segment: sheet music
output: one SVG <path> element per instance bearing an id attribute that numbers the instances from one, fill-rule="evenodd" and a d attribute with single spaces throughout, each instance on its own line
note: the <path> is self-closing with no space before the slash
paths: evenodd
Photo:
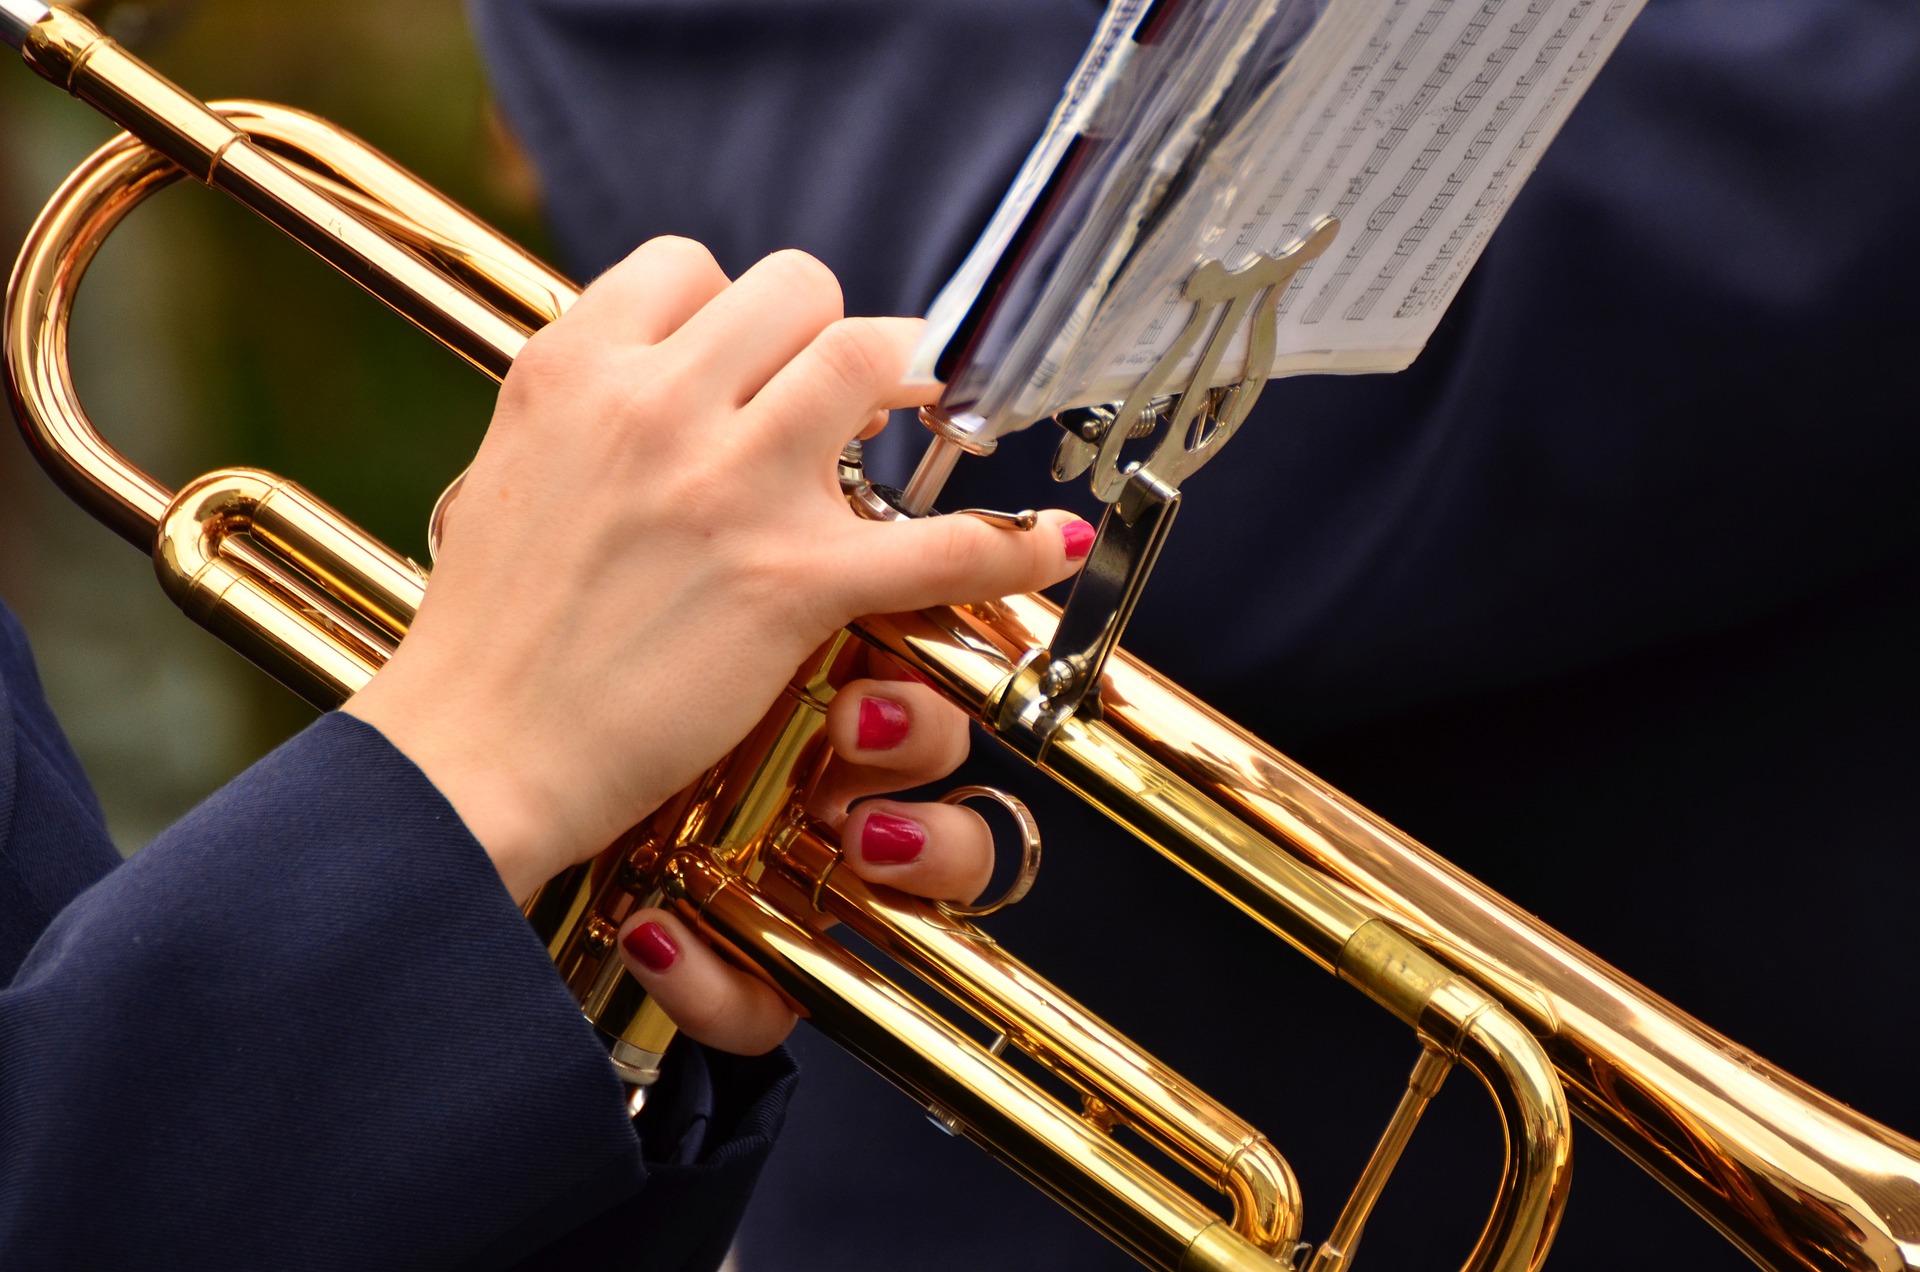
<path id="1" fill-rule="evenodd" d="M 1280 299 L 1274 373 L 1388 371 L 1406 367 L 1425 344 L 1513 198 L 1644 0 L 1331 0 L 1277 76 L 1255 92 L 1199 155 L 1183 191 L 1156 214 L 1122 270 L 1107 280 L 1066 280 L 1082 288 L 1068 323 L 1054 322 L 1042 355 L 1025 365 L 994 368 L 994 388 L 974 395 L 983 409 L 982 429 L 993 436 L 1068 407 L 1117 400 L 1162 356 L 1192 311 L 1180 290 L 1200 262 L 1218 258 L 1231 269 L 1278 250 L 1326 214 L 1340 218 L 1341 232 L 1324 256 L 1304 267 Z M 1215 378 L 1229 384 L 1246 374 L 1244 336 Z"/>
<path id="2" fill-rule="evenodd" d="M 1199 245 L 1121 283 L 1101 307 L 1109 319 L 1088 339 L 1073 394 L 1105 401 L 1159 357 L 1189 310 L 1178 294 L 1194 260 L 1218 256 L 1233 268 L 1252 251 L 1273 250 L 1297 237 L 1321 214 L 1338 216 L 1343 229 L 1330 252 L 1304 268 L 1280 301 L 1275 372 L 1397 370 L 1409 364 L 1424 345 L 1519 188 L 1643 0 L 1388 0 L 1364 27 L 1324 21 L 1313 37 L 1342 43 L 1339 70 L 1312 83 L 1275 84 L 1274 103 L 1216 151 L 1213 163 L 1248 175 L 1205 207 L 1177 213 L 1156 238 Z M 1223 363 L 1222 384 L 1245 373 L 1243 349 Z"/>

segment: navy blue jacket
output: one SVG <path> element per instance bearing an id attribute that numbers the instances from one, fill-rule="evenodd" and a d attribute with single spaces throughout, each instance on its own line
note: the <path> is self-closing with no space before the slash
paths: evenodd
<path id="1" fill-rule="evenodd" d="M 678 1049 L 679 1123 L 642 1146 L 606 1056 L 478 844 L 427 778 L 370 725 L 330 714 L 247 771 L 123 865 L 87 780 L 43 699 L 22 632 L 0 605 L 0 1267 L 417 1269 L 571 1264 L 704 1269 L 719 1264 L 780 1120 L 793 1074 L 784 1053 L 747 1062 Z"/>
<path id="2" fill-rule="evenodd" d="M 1920 6 L 1869 0 L 1651 0 L 1515 203 L 1428 350 L 1405 374 L 1276 381 L 1224 457 L 1199 474 L 1125 643 L 1522 903 L 1768 1058 L 1910 1134 L 1920 1130 L 1910 1010 L 1909 966 L 1920 857 L 1907 796 L 1920 763 L 1920 397 L 1911 374 L 1920 328 Z M 731 272 L 777 247 L 804 247 L 838 272 L 852 313 L 919 313 L 970 245 L 1036 134 L 1099 15 L 1098 0 L 469 0 L 503 108 L 542 171 L 553 227 L 570 268 L 588 277 L 653 233 L 705 240 Z M 1310 1234 L 1323 1232 L 1404 1082 L 1411 1041 L 1079 807 L 1026 783 L 1048 837 L 1048 868 L 1028 901 L 991 921 L 996 936 L 1272 1134 L 1302 1175 Z M 932 1137 L 918 1112 L 803 1031 L 796 1044 L 810 1077 L 776 1161 L 741 1240 L 746 1272 L 794 1266 L 792 1250 L 830 1239 L 841 1268 L 1124 1268 L 1128 1263 L 968 1147 Z M 1453 1081 L 1412 1147 L 1418 1185 L 1394 1186 L 1366 1238 L 1368 1264 L 1453 1267 L 1471 1245 L 1497 1165 L 1472 1083 Z M 1586 1134 L 1554 1268 L 1749 1266 L 1623 1159 Z M 1051 437 L 1038 428 L 958 472 L 945 506 L 1031 507 L 1085 496 L 1044 479 Z M 867 1160 L 860 1191 L 800 1167 L 824 1152 Z M 882 439 L 883 465 L 919 448 Z"/>

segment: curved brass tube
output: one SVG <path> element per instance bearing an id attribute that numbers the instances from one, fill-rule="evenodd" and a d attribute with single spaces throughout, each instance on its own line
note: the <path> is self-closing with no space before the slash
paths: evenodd
<path id="1" fill-rule="evenodd" d="M 1497 996 L 1545 1047 L 1580 1116 L 1700 1213 L 1764 1268 L 1885 1272 L 1920 1267 L 1920 1145 L 1765 1062 L 1548 927 L 1124 653 L 1108 662 L 1099 736 L 1137 747 L 1249 832 L 1282 847 L 1340 895 L 1356 897 L 1431 954 Z M 1046 645 L 1058 610 L 1040 597 L 1016 597 L 961 613 L 877 617 L 857 624 L 858 634 L 920 671 L 956 701 L 980 709 L 1028 649 Z M 1327 943 L 1295 931 L 1291 914 L 1267 909 L 1247 863 L 1172 841 L 1149 840 L 1178 864 L 1327 965 Z M 1073 786 L 1101 784 L 1100 766 L 1057 744 L 1046 766 Z M 1123 822 L 1118 791 L 1089 796 Z"/>

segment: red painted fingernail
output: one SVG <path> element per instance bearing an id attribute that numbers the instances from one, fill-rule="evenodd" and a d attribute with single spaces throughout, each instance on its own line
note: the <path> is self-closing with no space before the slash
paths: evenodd
<path id="1" fill-rule="evenodd" d="M 917 858 L 926 842 L 926 831 L 920 824 L 907 818 L 875 811 L 866 819 L 861 836 L 861 853 L 868 862 L 876 864 L 897 864 L 911 861 Z"/>
<path id="2" fill-rule="evenodd" d="M 909 732 L 910 722 L 906 709 L 899 703 L 881 697 L 867 697 L 861 702 L 857 731 L 857 744 L 863 750 L 885 750 L 894 748 L 904 740 Z"/>
<path id="3" fill-rule="evenodd" d="M 674 964 L 679 954 L 679 948 L 659 923 L 648 921 L 631 930 L 623 940 L 623 944 L 628 953 L 650 971 L 664 972 Z"/>
<path id="4" fill-rule="evenodd" d="M 1096 536 L 1094 528 L 1085 521 L 1075 519 L 1062 527 L 1062 534 L 1068 559 L 1073 560 L 1083 559 L 1088 554 Z"/>

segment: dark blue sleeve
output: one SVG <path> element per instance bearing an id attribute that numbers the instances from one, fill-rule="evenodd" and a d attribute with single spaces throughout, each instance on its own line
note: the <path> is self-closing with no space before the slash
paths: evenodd
<path id="1" fill-rule="evenodd" d="M 0 995 L 0 1266 L 418 1268 L 506 1266 L 560 1238 L 573 1245 L 618 1229 L 616 1268 L 716 1267 L 783 1112 L 792 1074 L 784 1053 L 742 1062 L 690 1053 L 694 1083 L 710 1063 L 715 1093 L 707 1152 L 683 1164 L 649 1166 L 604 1053 L 480 848 L 426 777 L 374 729 L 344 714 L 323 717 L 117 869 L 85 784 L 25 673 L 24 653 L 10 627 L 0 687 L 0 853 L 0 915 L 24 931 L 45 908 L 58 908 Z"/>
<path id="2" fill-rule="evenodd" d="M 111 842 L 100 806 L 70 745 L 47 708 L 25 636 L 8 608 L 0 603 L 0 983 L 12 976 L 50 921 L 72 898 L 120 864 L 121 858 Z"/>

